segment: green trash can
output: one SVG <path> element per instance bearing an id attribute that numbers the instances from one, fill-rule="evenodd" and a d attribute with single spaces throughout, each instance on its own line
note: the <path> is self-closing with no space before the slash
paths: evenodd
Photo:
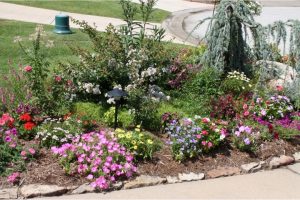
<path id="1" fill-rule="evenodd" d="M 73 32 L 70 29 L 69 20 L 69 16 L 64 14 L 60 14 L 55 16 L 55 27 L 54 32 L 58 34 L 70 34 Z"/>

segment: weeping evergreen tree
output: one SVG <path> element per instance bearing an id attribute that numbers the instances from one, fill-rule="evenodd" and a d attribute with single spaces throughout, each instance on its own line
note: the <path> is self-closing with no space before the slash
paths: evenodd
<path id="1" fill-rule="evenodd" d="M 226 72 L 235 70 L 244 72 L 247 74 L 251 73 L 251 69 L 248 64 L 253 60 L 253 56 L 257 59 L 261 58 L 259 53 L 262 49 L 261 39 L 259 29 L 260 25 L 254 21 L 254 15 L 259 14 L 259 9 L 253 7 L 254 2 L 247 0 L 222 0 L 219 5 L 217 5 L 214 15 L 201 21 L 198 26 L 207 20 L 211 20 L 205 37 L 207 45 L 207 49 L 201 61 L 205 66 L 214 67 L 221 72 Z M 255 47 L 252 50 L 247 43 L 248 38 L 251 37 Z M 251 34 L 248 34 L 250 29 Z"/>

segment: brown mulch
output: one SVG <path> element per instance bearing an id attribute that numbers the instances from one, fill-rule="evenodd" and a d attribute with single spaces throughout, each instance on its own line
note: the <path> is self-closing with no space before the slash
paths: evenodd
<path id="1" fill-rule="evenodd" d="M 216 149 L 212 152 L 199 158 L 181 163 L 173 160 L 171 152 L 170 146 L 164 145 L 160 151 L 155 153 L 153 159 L 149 161 L 142 162 L 138 164 L 138 173 L 146 175 L 166 177 L 167 176 L 175 176 L 179 173 L 197 172 L 206 173 L 211 170 L 220 167 L 239 167 L 244 164 L 261 161 L 261 160 L 268 161 L 274 156 L 287 155 L 291 156 L 295 152 L 300 151 L 300 138 L 295 138 L 290 142 L 282 140 L 278 140 L 270 142 L 266 142 L 260 146 L 256 154 L 254 154 L 243 152 L 231 147 L 229 144 L 225 144 Z M 78 186 L 88 181 L 83 177 L 73 175 L 71 176 L 66 175 L 57 158 L 54 157 L 50 150 L 42 149 L 38 159 L 28 164 L 26 170 L 21 175 L 21 184 L 31 184 L 35 183 L 44 184 L 55 184 L 61 186 Z M 9 187 L 5 177 L 0 177 L 0 188 Z"/>
<path id="2" fill-rule="evenodd" d="M 300 138 L 296 138 L 293 143 L 282 140 L 278 140 L 270 142 L 266 142 L 260 146 L 256 154 L 251 153 L 243 152 L 231 147 L 229 144 L 225 144 L 217 149 L 213 152 L 209 154 L 194 160 L 181 163 L 177 162 L 173 160 L 171 152 L 170 147 L 164 146 L 162 150 L 158 152 L 154 155 L 153 161 L 144 162 L 139 164 L 138 169 L 139 174 L 146 174 L 148 175 L 165 177 L 169 175 L 174 176 L 178 175 L 178 173 L 186 173 L 191 172 L 200 173 L 206 173 L 211 170 L 220 167 L 239 167 L 244 164 L 251 163 L 249 162 L 269 161 L 273 156 L 287 155 L 291 156 L 295 152 L 300 151 Z"/>

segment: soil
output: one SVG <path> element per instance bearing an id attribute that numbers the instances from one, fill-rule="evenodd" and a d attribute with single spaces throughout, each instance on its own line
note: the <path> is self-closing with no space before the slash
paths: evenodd
<path id="1" fill-rule="evenodd" d="M 170 146 L 164 145 L 160 151 L 155 153 L 153 159 L 150 161 L 145 161 L 138 164 L 138 173 L 140 174 L 163 177 L 170 176 L 175 176 L 179 173 L 197 172 L 206 173 L 211 170 L 220 167 L 239 167 L 244 164 L 261 161 L 263 160 L 268 162 L 273 156 L 287 155 L 291 156 L 295 152 L 300 151 L 300 138 L 296 138 L 291 141 L 277 140 L 270 142 L 266 142 L 260 146 L 256 154 L 243 152 L 231 147 L 229 143 L 223 145 L 209 154 L 205 155 L 196 159 L 180 163 L 174 160 L 171 153 Z M 66 175 L 60 164 L 58 159 L 54 157 L 50 150 L 46 149 L 41 149 L 39 158 L 36 160 L 28 164 L 26 171 L 21 174 L 21 180 L 20 184 L 31 184 L 35 183 L 42 184 L 55 184 L 61 186 L 78 186 L 87 182 L 86 178 L 74 175 L 70 176 Z M 7 182 L 5 177 L 0 177 L 0 188 L 11 187 Z M 162 140 L 166 140 L 163 137 Z"/>

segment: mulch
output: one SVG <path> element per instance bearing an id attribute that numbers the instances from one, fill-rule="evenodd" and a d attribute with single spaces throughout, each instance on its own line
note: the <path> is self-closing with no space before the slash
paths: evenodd
<path id="1" fill-rule="evenodd" d="M 139 174 L 164 177 L 169 176 L 175 176 L 179 173 L 187 173 L 191 172 L 200 173 L 206 173 L 211 170 L 221 167 L 239 167 L 243 164 L 246 164 L 251 162 L 268 161 L 274 156 L 287 155 L 292 156 L 292 154 L 300 150 L 300 138 L 296 138 L 290 141 L 278 140 L 263 143 L 255 154 L 251 153 L 243 152 L 231 147 L 229 143 L 222 145 L 209 154 L 203 155 L 201 157 L 181 163 L 173 160 L 171 152 L 170 146 L 164 145 L 160 151 L 155 153 L 152 160 L 142 162 L 138 163 L 138 172 Z M 42 184 L 53 184 L 61 186 L 78 186 L 87 182 L 86 178 L 74 175 L 66 175 L 57 158 L 53 156 L 53 155 L 49 149 L 41 149 L 40 154 L 38 159 L 28 164 L 26 171 L 22 172 L 21 177 L 21 184 L 31 184 L 35 183 Z M 0 188 L 5 188 L 10 186 L 6 181 L 6 177 L 0 177 Z M 164 141 L 166 139 L 160 138 Z"/>

